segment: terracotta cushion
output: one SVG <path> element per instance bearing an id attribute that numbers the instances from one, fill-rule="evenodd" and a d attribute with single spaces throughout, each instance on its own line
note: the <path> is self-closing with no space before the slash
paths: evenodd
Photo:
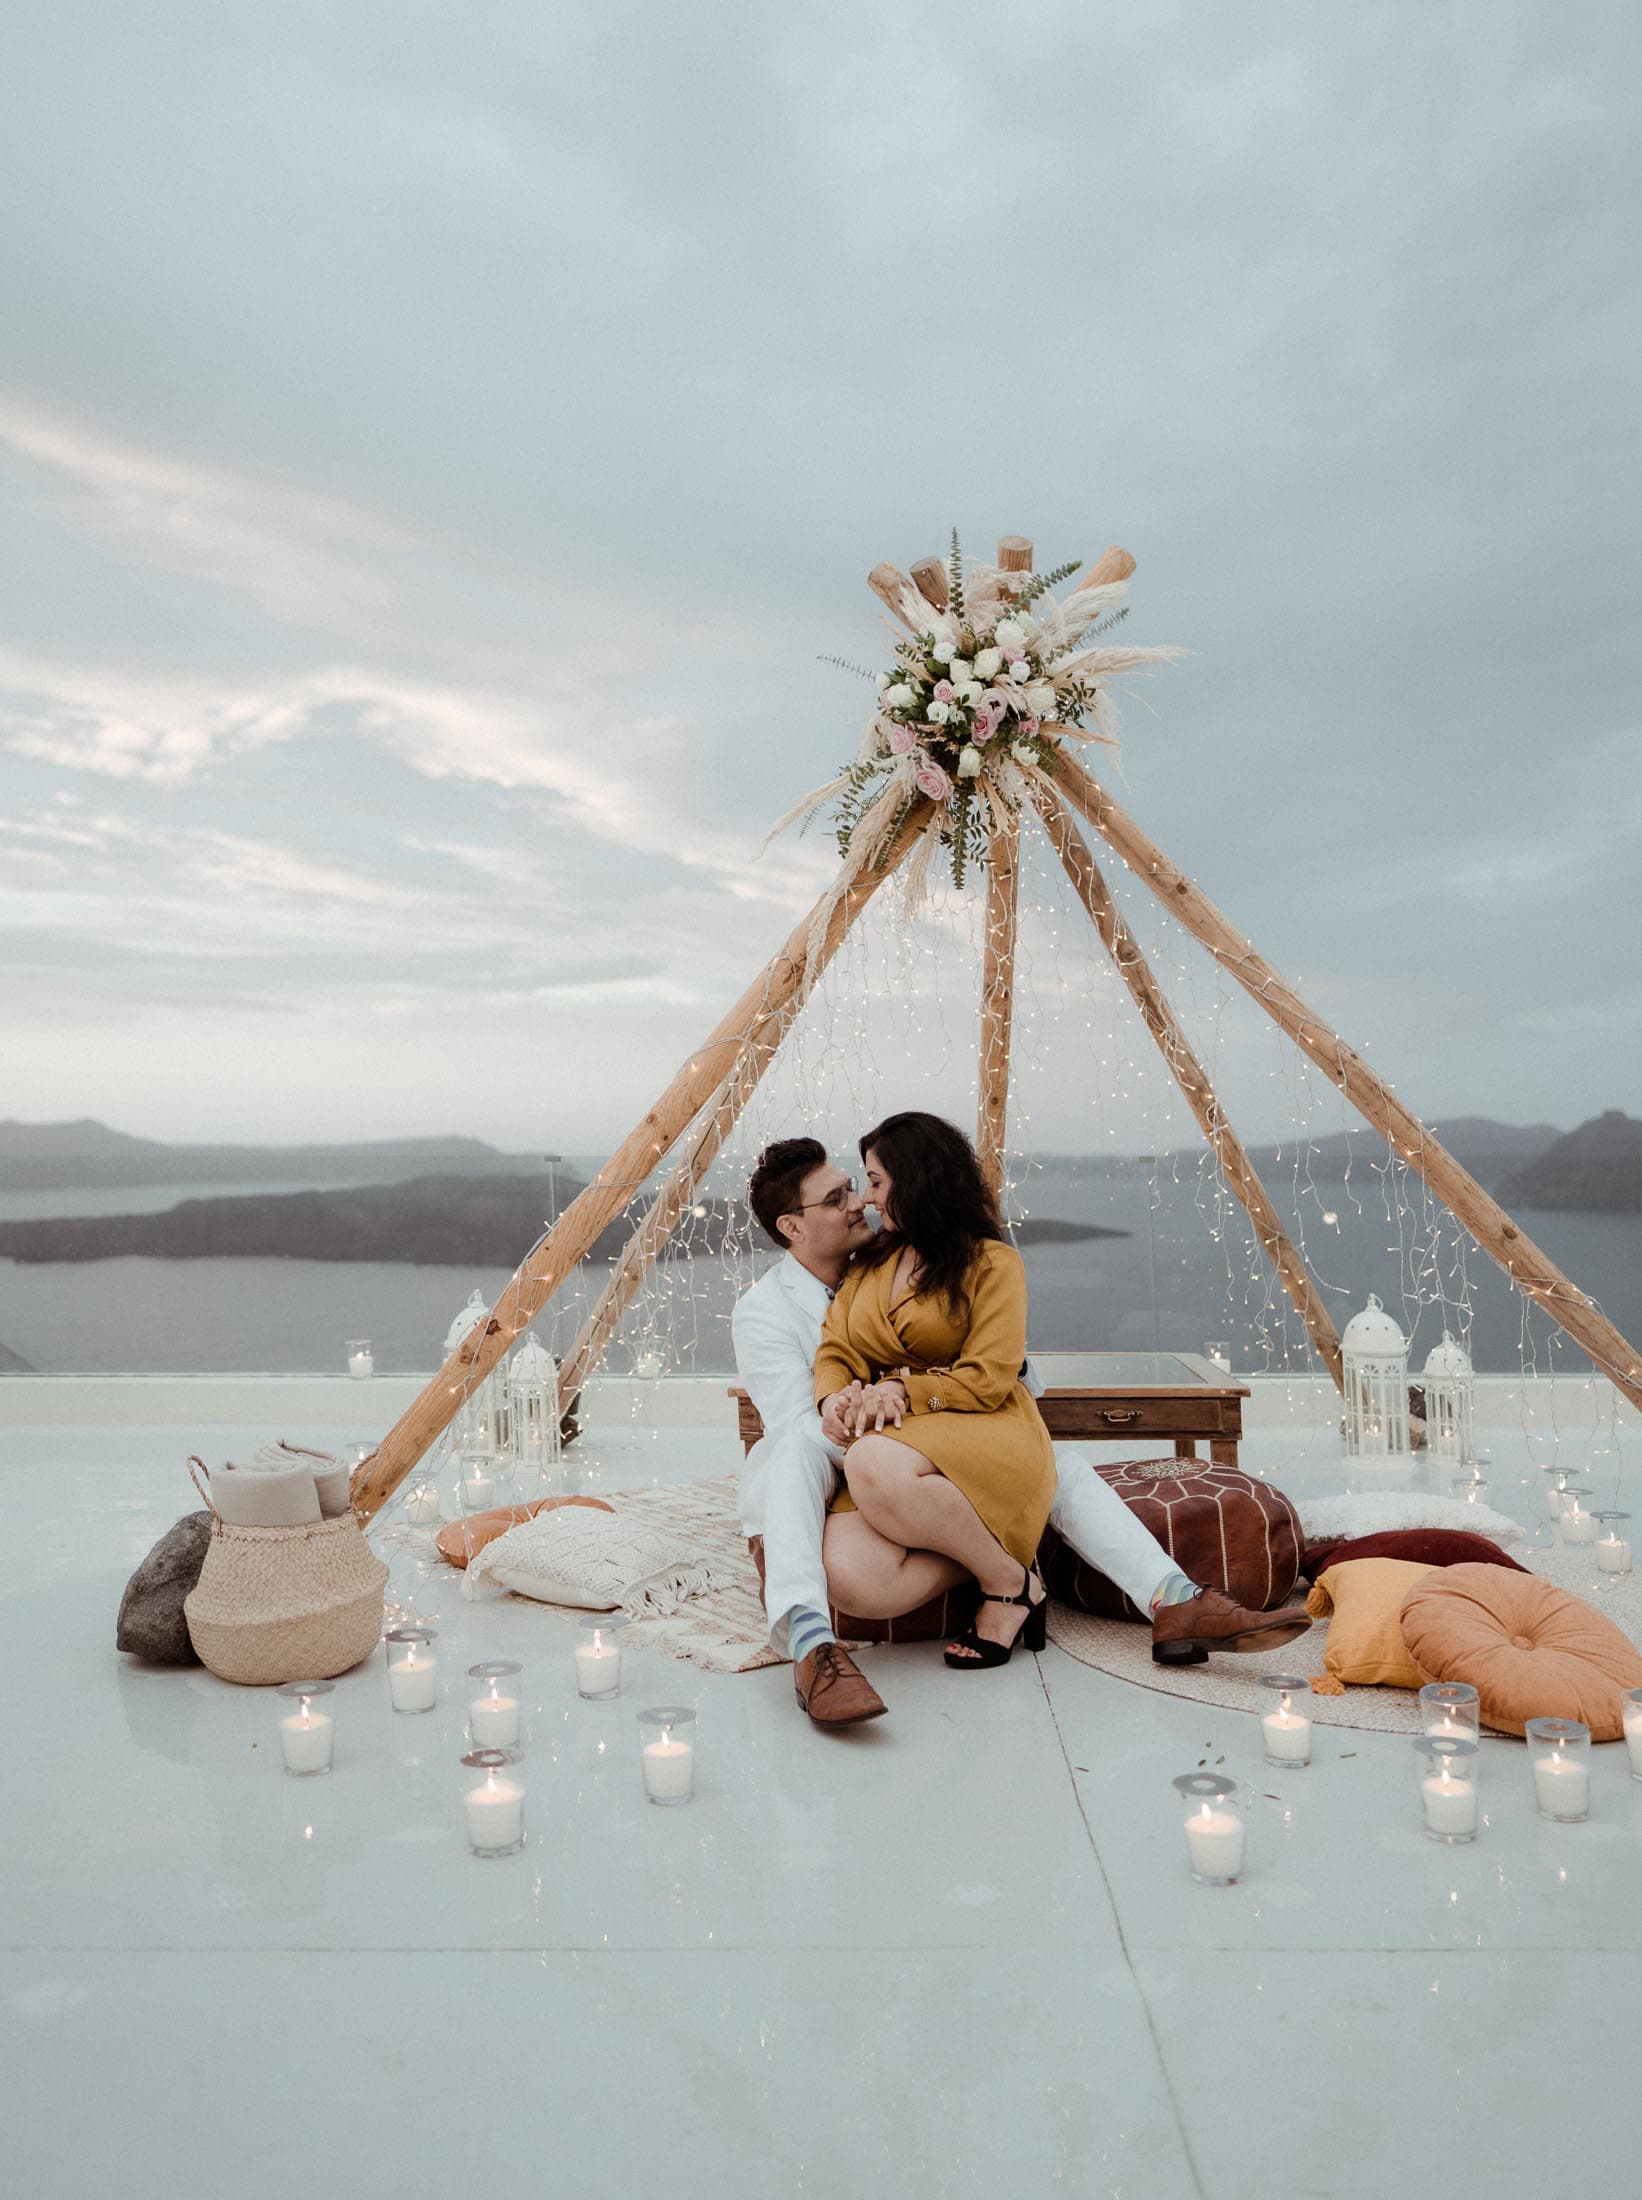
<path id="1" fill-rule="evenodd" d="M 1557 1715 L 1586 1723 L 1596 1741 L 1622 1737 L 1622 1693 L 1642 1686 L 1642 1652 L 1601 1612 L 1581 1598 L 1537 1576 L 1488 1565 L 1463 1565 L 1434 1570 L 1408 1592 L 1400 1612 L 1404 1641 L 1422 1680 L 1464 1681 L 1478 1688 L 1482 1723 L 1494 1730 L 1521 1735 L 1529 1718 Z"/>
<path id="2" fill-rule="evenodd" d="M 1246 1607 L 1270 1610 L 1286 1601 L 1298 1577 L 1302 1540 L 1297 1509 L 1281 1491 L 1234 1468 L 1169 1458 L 1091 1467 L 1130 1507 L 1189 1577 L 1201 1585 L 1221 1588 Z M 1110 1579 L 1086 1562 L 1050 1526 L 1040 1546 L 1039 1559 L 1046 1585 L 1054 1597 L 1092 1615 L 1149 1621 Z"/>
<path id="3" fill-rule="evenodd" d="M 1487 1536 L 1442 1528 L 1417 1528 L 1382 1532 L 1351 1539 L 1338 1538 L 1307 1545 L 1301 1570 L 1314 1582 L 1333 1566 L 1367 1558 L 1400 1559 L 1433 1568 L 1468 1563 L 1496 1564 L 1516 1571 L 1527 1571 Z"/>
<path id="4" fill-rule="evenodd" d="M 457 1568 L 465 1569 L 471 1557 L 508 1530 L 543 1511 L 565 1506 L 579 1506 L 611 1512 L 613 1508 L 597 1498 L 575 1495 L 549 1498 L 516 1506 L 495 1508 L 448 1523 L 440 1529 L 436 1540 L 441 1556 Z"/>
<path id="5" fill-rule="evenodd" d="M 1316 1620 L 1328 1619 L 1324 1661 L 1326 1672 L 1345 1685 L 1417 1688 L 1423 1681 L 1405 1646 L 1400 1621 L 1403 1603 L 1411 1588 L 1433 1569 L 1412 1562 L 1390 1558 L 1365 1558 L 1327 1569 L 1308 1595 L 1306 1610 Z"/>

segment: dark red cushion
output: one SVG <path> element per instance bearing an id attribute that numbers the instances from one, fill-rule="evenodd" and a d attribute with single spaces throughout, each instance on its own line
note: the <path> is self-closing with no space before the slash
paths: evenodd
<path id="1" fill-rule="evenodd" d="M 1523 1572 L 1529 1571 L 1489 1538 L 1467 1531 L 1431 1528 L 1386 1531 L 1354 1539 L 1335 1539 L 1307 1545 L 1301 1570 L 1314 1582 L 1329 1568 L 1346 1561 L 1368 1558 L 1391 1558 L 1437 1567 L 1471 1563 L 1492 1564 Z"/>

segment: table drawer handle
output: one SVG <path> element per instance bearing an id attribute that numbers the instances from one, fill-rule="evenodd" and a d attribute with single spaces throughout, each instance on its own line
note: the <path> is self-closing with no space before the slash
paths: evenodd
<path id="1" fill-rule="evenodd" d="M 1141 1417 L 1138 1409 L 1108 1409 L 1102 1411 L 1101 1418 L 1110 1425 L 1127 1425 L 1137 1421 Z"/>

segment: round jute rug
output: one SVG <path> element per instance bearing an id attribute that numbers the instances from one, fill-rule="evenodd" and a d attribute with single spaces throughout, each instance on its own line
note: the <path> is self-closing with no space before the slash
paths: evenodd
<path id="1" fill-rule="evenodd" d="M 1269 1673 L 1323 1674 L 1327 1623 L 1315 1623 L 1309 1632 L 1281 1649 L 1252 1655 L 1217 1655 L 1196 1666 L 1166 1667 L 1152 1663 L 1150 1629 L 1138 1623 L 1095 1618 L 1057 1603 L 1050 1606 L 1049 1640 L 1080 1663 L 1161 1693 L 1217 1707 L 1264 1713 L 1274 1701 L 1259 1677 Z M 1589 1548 L 1560 1546 L 1539 1552 L 1516 1545 L 1511 1554 L 1532 1571 L 1585 1598 L 1642 1647 L 1642 1576 L 1632 1573 L 1610 1590 L 1601 1589 Z M 1414 1692 L 1382 1687 L 1356 1687 L 1336 1697 L 1307 1694 L 1302 1708 L 1318 1724 L 1413 1735 L 1419 1731 L 1418 1699 Z"/>

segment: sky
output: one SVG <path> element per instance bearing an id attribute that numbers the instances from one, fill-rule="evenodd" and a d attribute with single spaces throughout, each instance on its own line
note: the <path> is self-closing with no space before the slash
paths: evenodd
<path id="1" fill-rule="evenodd" d="M 1642 1112 L 1636 584 L 1642 19 L 1631 4 L 1529 5 L 1070 4 L 557 6 L 36 0 L 11 11 L 0 115 L 0 557 L 1 1116 L 102 1119 L 151 1138 L 301 1141 L 466 1132 L 515 1150 L 614 1146 L 798 919 L 833 869 L 825 833 L 759 846 L 770 823 L 855 749 L 865 689 L 822 657 L 879 665 L 889 645 L 866 572 L 1022 531 L 1047 565 L 1124 543 L 1139 561 L 1126 637 L 1190 651 L 1126 695 L 1119 798 L 1258 946 L 1429 1120 L 1472 1113 L 1568 1126 L 1610 1105 Z M 1023 912 L 1033 1142 L 1091 1138 L 1089 1047 L 1103 1048 L 1101 1138 L 1155 1139 L 1145 1047 L 1040 864 Z M 906 985 L 896 1058 L 833 988 L 822 1048 L 879 1047 L 868 1103 L 966 1099 L 969 918 L 960 910 L 861 961 L 867 985 Z M 1268 1033 L 1152 914 L 1145 888 L 1114 880 L 1251 1138 L 1277 1135 L 1296 1103 Z"/>

